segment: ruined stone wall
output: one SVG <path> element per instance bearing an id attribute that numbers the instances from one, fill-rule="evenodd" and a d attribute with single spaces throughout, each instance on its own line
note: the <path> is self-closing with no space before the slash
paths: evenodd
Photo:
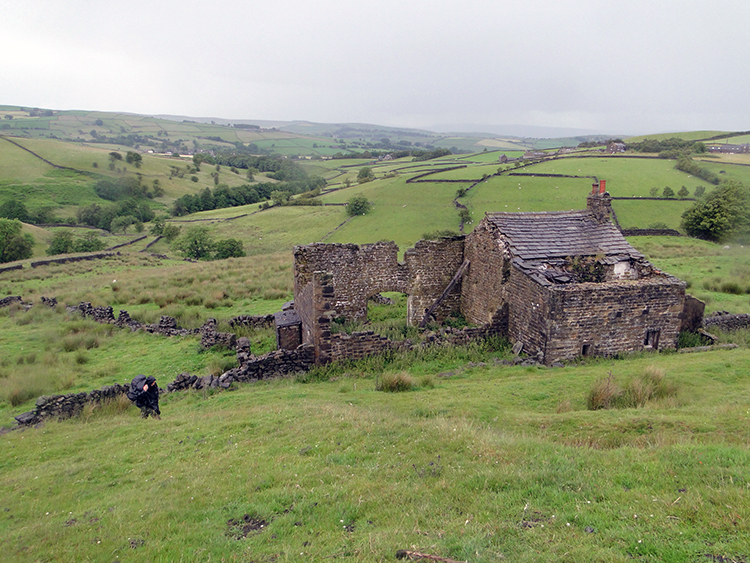
<path id="1" fill-rule="evenodd" d="M 462 282 L 461 305 L 462 311 L 467 321 L 476 324 L 483 324 L 491 322 L 497 311 L 502 309 L 503 305 L 508 300 L 507 289 L 507 284 L 510 278 L 510 262 L 504 259 L 492 232 L 486 221 L 482 221 L 471 234 L 467 236 L 465 243 L 464 257 L 471 262 Z"/>
<path id="2" fill-rule="evenodd" d="M 415 247 L 407 251 L 403 264 L 397 261 L 398 248 L 392 241 L 367 245 L 341 244 L 314 244 L 295 248 L 295 309 L 302 323 L 302 342 L 315 345 L 317 362 L 322 363 L 343 358 L 345 347 L 339 343 L 334 350 L 330 329 L 331 320 L 342 317 L 352 320 L 366 320 L 368 297 L 386 291 L 398 291 L 410 294 L 411 314 L 408 320 L 415 324 L 422 320 L 425 310 L 435 302 L 446 288 L 463 261 L 463 237 L 457 237 L 438 241 L 419 241 Z M 437 310 L 436 317 L 441 320 L 460 309 L 460 284 L 458 284 Z"/>
<path id="3" fill-rule="evenodd" d="M 421 240 L 405 252 L 404 262 L 408 276 L 408 286 L 405 291 L 409 294 L 407 315 L 409 324 L 416 325 L 423 319 L 425 312 L 441 295 L 459 269 L 464 259 L 464 237 L 452 237 L 438 240 Z M 463 282 L 458 282 L 433 314 L 437 322 L 442 322 L 449 316 L 460 312 L 461 286 Z"/>
<path id="4" fill-rule="evenodd" d="M 373 244 L 360 245 L 352 244 L 313 244 L 305 246 L 295 247 L 295 308 L 304 320 L 304 316 L 297 304 L 297 292 L 312 281 L 312 273 L 317 272 L 327 272 L 332 275 L 336 296 L 334 307 L 338 315 L 354 320 L 365 320 L 367 313 L 367 300 L 371 295 L 385 291 L 398 291 L 407 293 L 407 277 L 405 268 L 397 261 L 398 247 L 392 242 L 381 242 Z"/>
<path id="5" fill-rule="evenodd" d="M 350 334 L 339 333 L 331 335 L 331 356 L 332 360 L 345 360 L 343 359 L 356 360 L 368 356 L 381 353 L 388 350 L 400 348 L 406 345 L 402 342 L 392 341 L 385 337 L 376 334 L 372 331 L 363 331 Z"/>
<path id="6" fill-rule="evenodd" d="M 664 277 L 647 283 L 630 281 L 615 282 L 598 284 L 588 283 L 575 286 L 557 286 L 549 289 L 549 316 L 545 362 L 571 359 L 584 354 L 605 356 L 645 349 L 647 331 L 659 331 L 658 348 L 676 348 L 685 296 L 683 283 L 671 277 Z"/>
<path id="7" fill-rule="evenodd" d="M 103 387 L 99 390 L 94 390 L 89 393 L 83 392 L 64 395 L 42 396 L 38 398 L 32 410 L 15 417 L 19 425 L 33 425 L 49 419 L 66 419 L 80 414 L 86 404 L 92 403 L 96 404 L 115 399 L 129 391 L 130 383 L 124 384 L 115 384 Z"/>
<path id="8" fill-rule="evenodd" d="M 277 339 L 277 348 L 289 350 L 296 349 L 301 343 L 301 328 L 300 324 L 297 324 L 288 326 L 278 327 L 276 331 Z"/>
<path id="9" fill-rule="evenodd" d="M 545 351 L 547 336 L 548 301 L 549 295 L 547 290 L 532 280 L 525 273 L 512 266 L 508 284 L 508 292 L 510 296 L 508 316 L 508 337 L 513 343 L 523 343 L 523 352 L 529 355 L 535 355 Z"/>
<path id="10" fill-rule="evenodd" d="M 685 297 L 683 313 L 681 321 L 680 331 L 687 331 L 694 332 L 700 329 L 703 324 L 705 309 L 705 303 L 689 294 L 685 293 Z"/>

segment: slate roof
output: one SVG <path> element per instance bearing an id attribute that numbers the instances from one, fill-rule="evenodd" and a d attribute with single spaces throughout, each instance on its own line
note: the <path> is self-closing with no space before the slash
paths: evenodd
<path id="1" fill-rule="evenodd" d="M 562 267 L 567 257 L 586 257 L 601 256 L 601 263 L 612 264 L 625 260 L 643 260 L 644 256 L 628 243 L 617 228 L 611 222 L 599 223 L 588 210 L 561 212 L 487 213 L 487 220 L 496 226 L 505 237 L 511 250 L 513 263 L 544 285 L 551 283 L 567 283 L 573 280 Z"/>
<path id="2" fill-rule="evenodd" d="M 640 260 L 644 256 L 631 246 L 611 222 L 599 223 L 588 210 L 564 212 L 494 213 L 487 213 L 488 220 L 499 228 L 506 237 L 515 257 L 525 261 L 580 256 L 626 257 Z"/>
<path id="3" fill-rule="evenodd" d="M 282 327 L 293 326 L 301 323 L 301 319 L 295 309 L 289 309 L 283 311 L 274 313 L 274 319 L 276 328 Z"/>

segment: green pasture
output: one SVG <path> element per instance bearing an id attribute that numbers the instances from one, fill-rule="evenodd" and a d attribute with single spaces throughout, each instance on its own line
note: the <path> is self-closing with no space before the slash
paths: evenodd
<path id="1" fill-rule="evenodd" d="M 613 201 L 612 205 L 622 229 L 647 228 L 659 224 L 665 225 L 671 229 L 681 230 L 682 215 L 694 202 L 675 199 L 666 199 L 662 200 L 621 200 Z"/>
<path id="2" fill-rule="evenodd" d="M 717 161 L 710 159 L 699 160 L 700 166 L 709 170 L 717 174 L 720 179 L 733 179 L 742 183 L 746 186 L 750 186 L 750 159 L 747 155 L 742 155 L 748 160 L 745 165 L 732 163 L 723 161 Z"/>
<path id="3" fill-rule="evenodd" d="M 463 161 L 486 163 L 496 163 L 497 165 L 501 165 L 499 160 L 502 155 L 506 155 L 509 158 L 515 158 L 522 157 L 525 151 L 521 150 L 504 150 L 492 149 L 485 152 L 479 152 L 468 155 L 455 156 L 455 160 L 459 163 Z"/>
<path id="4" fill-rule="evenodd" d="M 214 228 L 218 238 L 238 238 L 244 242 L 247 255 L 262 255 L 285 251 L 291 253 L 291 249 L 297 244 L 308 244 L 321 241 L 329 232 L 346 219 L 346 214 L 343 207 L 309 206 L 290 206 L 288 207 L 275 207 L 234 220 L 217 223 Z M 233 207 L 234 216 L 239 215 L 243 212 L 251 212 L 259 210 L 257 205 L 250 205 L 243 207 Z M 212 217 L 215 212 L 203 212 L 190 217 Z"/>
<path id="5" fill-rule="evenodd" d="M 0 154 L 0 166 L 3 170 L 3 177 L 0 181 L 0 201 L 13 198 L 22 200 L 31 210 L 46 206 L 53 206 L 65 215 L 74 216 L 76 210 L 69 207 L 103 202 L 93 193 L 93 184 L 100 178 L 118 179 L 125 174 L 141 174 L 142 182 L 150 187 L 157 179 L 164 191 L 164 196 L 153 200 L 155 207 L 166 206 L 182 195 L 196 193 L 206 187 L 214 188 L 215 184 L 211 174 L 216 171 L 214 166 L 204 164 L 199 172 L 187 173 L 185 168 L 192 165 L 192 160 L 180 159 L 150 154 L 142 154 L 142 165 L 139 169 L 127 164 L 124 160 L 116 162 L 116 170 L 109 171 L 109 152 L 115 150 L 124 156 L 130 148 L 105 147 L 43 139 L 13 139 L 49 162 L 77 170 L 84 173 L 56 169 L 30 153 L 6 141 L 0 140 L 4 147 Z M 229 167 L 220 167 L 219 182 L 232 187 L 250 183 L 243 169 L 234 174 Z M 172 167 L 178 167 L 184 172 L 183 177 L 170 177 Z M 254 181 L 270 181 L 265 175 L 259 174 Z M 192 182 L 191 176 L 197 176 L 198 182 Z"/>
<path id="6" fill-rule="evenodd" d="M 458 161 L 452 162 L 450 166 L 442 167 L 434 167 L 426 166 L 418 173 L 425 172 L 434 172 L 434 173 L 419 179 L 421 183 L 428 182 L 432 180 L 461 180 L 474 181 L 478 180 L 485 174 L 489 175 L 497 172 L 497 165 L 486 165 L 468 164 L 464 162 Z M 454 170 L 449 170 L 441 171 L 442 168 L 453 168 L 459 166 L 461 167 Z"/>
<path id="7" fill-rule="evenodd" d="M 381 179 L 325 195 L 321 198 L 327 202 L 344 202 L 356 195 L 363 195 L 373 203 L 373 209 L 368 215 L 355 217 L 345 225 L 326 238 L 322 242 L 332 243 L 339 242 L 370 243 L 382 240 L 394 240 L 402 252 L 419 240 L 424 233 L 437 230 L 450 229 L 457 230 L 459 225 L 458 213 L 452 203 L 457 188 L 455 184 L 407 184 L 404 175 L 393 178 Z M 343 221 L 347 218 L 343 207 L 339 207 L 338 217 Z"/>
<path id="8" fill-rule="evenodd" d="M 629 137 L 625 139 L 625 143 L 630 143 L 641 142 L 647 139 L 651 139 L 659 141 L 673 138 L 677 138 L 690 141 L 694 141 L 703 140 L 720 135 L 728 133 L 727 131 L 714 131 L 707 130 L 703 131 L 694 131 L 656 134 L 652 134 L 639 136 Z"/>
<path id="9" fill-rule="evenodd" d="M 85 411 L 80 418 L 4 435 L 0 461 L 5 516 L 0 523 L 7 561 L 147 560 L 154 561 L 388 561 L 402 548 L 461 561 L 610 561 L 655 560 L 687 563 L 700 560 L 746 560 L 750 541 L 747 464 L 750 353 L 740 350 L 690 355 L 655 355 L 548 370 L 495 367 L 492 352 L 425 350 L 405 368 L 398 357 L 379 369 L 405 370 L 421 383 L 410 393 L 375 392 L 376 366 L 339 371 L 337 380 L 303 383 L 287 379 L 249 385 L 224 393 L 182 392 L 162 397 L 162 421 L 139 419 L 137 410 L 123 402 Z M 609 374 L 621 381 L 647 370 L 659 370 L 680 389 L 678 398 L 637 409 L 586 411 L 585 399 L 593 383 Z M 148 352 L 146 335 L 126 335 Z M 468 366 L 469 361 L 483 360 L 490 365 Z"/>
<path id="10" fill-rule="evenodd" d="M 688 292 L 706 303 L 706 312 L 727 311 L 734 313 L 750 313 L 750 248 L 734 243 L 722 245 L 685 237 L 629 237 L 628 241 L 647 256 L 652 263 L 667 272 L 687 282 Z"/>
<path id="11" fill-rule="evenodd" d="M 586 179 L 525 177 L 504 175 L 491 177 L 473 187 L 464 198 L 458 200 L 470 209 L 477 223 L 486 212 L 509 212 L 554 211 L 577 209 L 584 209 L 586 205 L 585 197 L 590 191 L 590 181 Z"/>
<path id="12" fill-rule="evenodd" d="M 731 144 L 745 144 L 750 143 L 750 135 L 740 135 L 721 140 L 718 142 L 725 142 Z"/>
<path id="13" fill-rule="evenodd" d="M 606 180 L 608 192 L 614 197 L 649 197 L 651 187 L 657 187 L 660 195 L 665 186 L 671 187 L 676 193 L 684 184 L 692 194 L 696 186 L 703 185 L 708 192 L 714 186 L 674 168 L 676 162 L 672 160 L 613 157 L 599 157 L 571 158 L 559 158 L 524 167 L 523 172 L 532 173 L 548 173 L 587 176 L 592 176 Z"/>

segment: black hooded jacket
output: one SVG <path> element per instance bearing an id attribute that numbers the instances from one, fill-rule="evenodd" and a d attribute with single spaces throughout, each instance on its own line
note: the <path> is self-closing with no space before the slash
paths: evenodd
<path id="1" fill-rule="evenodd" d="M 135 403 L 138 408 L 148 408 L 160 414 L 159 404 L 158 406 L 159 392 L 158 387 L 153 376 L 138 375 L 131 382 L 130 390 L 127 394 L 128 398 Z M 147 391 L 142 390 L 145 383 L 149 386 Z"/>

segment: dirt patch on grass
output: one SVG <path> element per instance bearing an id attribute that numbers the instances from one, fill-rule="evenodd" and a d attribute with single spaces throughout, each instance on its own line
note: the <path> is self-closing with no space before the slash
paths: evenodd
<path id="1" fill-rule="evenodd" d="M 236 539 L 242 539 L 253 533 L 261 531 L 268 525 L 267 521 L 260 519 L 251 517 L 249 514 L 245 514 L 241 519 L 231 519 L 227 521 L 227 535 Z"/>

